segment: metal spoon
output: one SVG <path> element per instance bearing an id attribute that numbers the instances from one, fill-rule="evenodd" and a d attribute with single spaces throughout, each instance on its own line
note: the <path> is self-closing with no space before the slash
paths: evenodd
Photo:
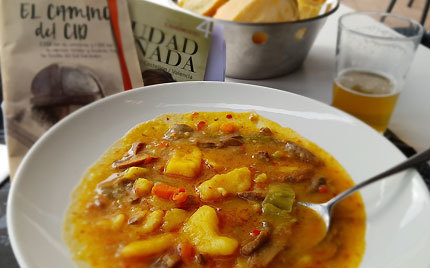
<path id="1" fill-rule="evenodd" d="M 423 152 L 415 155 L 395 166 L 369 179 L 364 181 L 345 191 L 334 197 L 325 203 L 319 204 L 303 202 L 296 202 L 299 204 L 307 207 L 315 211 L 319 215 L 320 215 L 324 222 L 326 227 L 326 232 L 328 232 L 330 225 L 331 219 L 331 215 L 333 208 L 337 203 L 355 192 L 363 187 L 397 173 L 406 169 L 412 167 L 430 160 L 430 149 L 428 149 Z"/>

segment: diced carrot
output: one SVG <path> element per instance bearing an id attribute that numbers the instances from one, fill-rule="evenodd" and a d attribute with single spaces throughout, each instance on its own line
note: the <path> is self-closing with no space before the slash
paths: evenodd
<path id="1" fill-rule="evenodd" d="M 161 198 L 171 200 L 179 204 L 185 202 L 187 198 L 187 193 L 186 193 L 184 188 L 178 188 L 164 184 L 157 184 L 155 185 L 154 185 L 151 191 L 152 193 L 153 194 Z"/>
<path id="2" fill-rule="evenodd" d="M 207 123 L 203 121 L 199 121 L 201 122 L 198 122 L 196 126 L 198 128 L 196 129 L 200 131 L 203 130 L 205 128 L 206 124 Z"/>
<path id="3" fill-rule="evenodd" d="M 179 188 L 174 187 L 164 184 L 156 184 L 152 189 L 152 194 L 153 194 L 161 198 L 168 199 L 172 198 L 175 193 L 179 192 Z"/>
<path id="4" fill-rule="evenodd" d="M 233 123 L 226 123 L 222 125 L 221 124 L 221 128 L 220 126 L 221 131 L 227 134 L 229 134 L 235 132 L 237 129 L 236 125 Z"/>
<path id="5" fill-rule="evenodd" d="M 152 194 L 165 199 L 171 199 L 169 198 L 173 195 L 174 191 L 176 188 L 168 185 L 162 184 L 156 184 L 152 189 Z"/>
<path id="6" fill-rule="evenodd" d="M 180 247 L 181 257 L 182 257 L 184 261 L 189 261 L 193 260 L 194 254 L 194 250 L 193 246 L 189 243 L 185 242 L 186 243 L 182 243 Z"/>
<path id="7" fill-rule="evenodd" d="M 188 196 L 186 192 L 180 192 L 175 194 L 174 194 L 172 198 L 173 201 L 178 204 L 184 203 L 187 199 Z"/>

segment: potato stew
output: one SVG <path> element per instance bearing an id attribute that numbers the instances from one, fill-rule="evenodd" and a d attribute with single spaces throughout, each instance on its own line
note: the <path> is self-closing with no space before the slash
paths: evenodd
<path id="1" fill-rule="evenodd" d="M 89 169 L 73 194 L 70 206 L 66 214 L 64 231 L 65 239 L 78 265 L 84 267 L 305 267 L 358 267 L 364 251 L 365 217 L 364 206 L 360 194 L 353 195 L 341 202 L 335 209 L 333 223 L 326 237 L 319 243 L 325 232 L 324 224 L 319 217 L 307 208 L 298 205 L 295 201 L 324 202 L 353 185 L 352 181 L 335 159 L 323 150 L 289 128 L 285 128 L 254 113 L 208 112 L 196 112 L 185 114 L 168 114 L 136 126 L 110 148 L 95 165 Z"/>

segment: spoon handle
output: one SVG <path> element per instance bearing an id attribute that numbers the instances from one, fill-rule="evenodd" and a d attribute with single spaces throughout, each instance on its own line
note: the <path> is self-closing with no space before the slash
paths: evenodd
<path id="1" fill-rule="evenodd" d="M 430 148 L 422 152 L 413 156 L 393 167 L 369 179 L 364 181 L 345 191 L 338 195 L 334 198 L 329 201 L 328 206 L 332 206 L 341 200 L 365 186 L 391 175 L 395 174 L 408 168 L 412 167 L 430 160 Z"/>

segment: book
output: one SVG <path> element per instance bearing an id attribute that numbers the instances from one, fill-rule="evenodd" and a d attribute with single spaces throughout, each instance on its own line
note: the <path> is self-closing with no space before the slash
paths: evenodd
<path id="1" fill-rule="evenodd" d="M 0 2 L 0 43 L 4 118 L 6 125 L 6 141 L 8 148 L 11 179 L 25 154 L 36 141 L 51 127 L 70 113 L 98 99 L 132 88 L 143 86 L 140 68 L 132 34 L 127 2 L 120 0 L 114 0 L 117 8 L 115 11 L 120 19 L 118 23 L 123 37 L 121 45 L 122 51 L 127 51 L 123 67 L 119 56 L 117 43 L 111 27 L 110 11 L 107 0 L 64 0 L 60 1 L 50 0 L 29 0 L 25 1 L 5 0 Z"/>
<path id="2" fill-rule="evenodd" d="M 137 52 L 141 69 L 143 73 L 143 79 L 146 86 L 148 83 L 148 79 L 144 74 L 156 70 L 162 70 L 165 75 L 172 81 L 198 81 L 207 80 L 224 81 L 225 75 L 225 43 L 223 37 L 223 29 L 219 26 L 214 26 L 212 20 L 200 17 L 151 2 L 144 0 L 129 0 L 128 2 Z"/>

